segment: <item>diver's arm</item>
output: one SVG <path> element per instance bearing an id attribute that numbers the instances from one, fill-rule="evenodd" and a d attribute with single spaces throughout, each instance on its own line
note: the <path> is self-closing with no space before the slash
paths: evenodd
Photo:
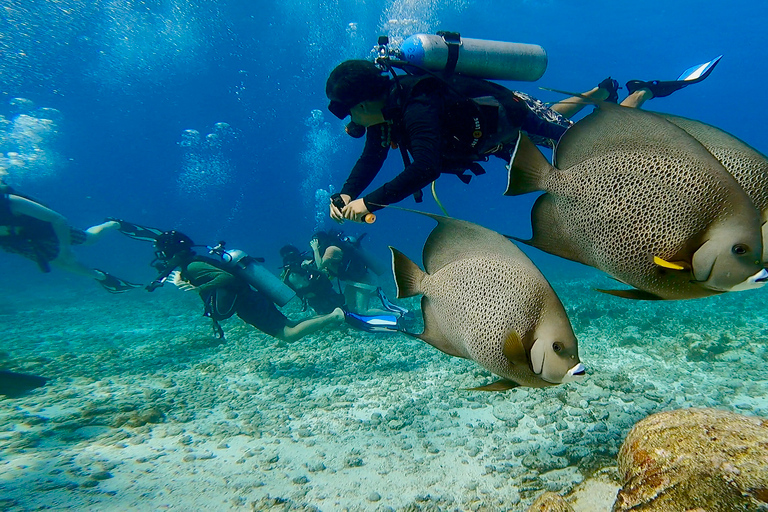
<path id="1" fill-rule="evenodd" d="M 185 270 L 184 274 L 195 287 L 197 291 L 203 293 L 209 290 L 220 287 L 236 285 L 240 282 L 235 276 L 223 270 L 203 262 L 195 261 L 189 264 Z"/>
<path id="2" fill-rule="evenodd" d="M 342 188 L 340 194 L 349 196 L 352 199 L 356 199 L 369 186 L 380 170 L 388 154 L 389 146 L 382 146 L 382 130 L 384 125 L 373 125 L 368 128 L 366 134 L 366 142 L 363 152 L 350 173 L 350 174 Z"/>
<path id="3" fill-rule="evenodd" d="M 398 176 L 363 198 L 364 206 L 372 212 L 382 207 L 376 205 L 386 205 L 398 202 L 422 189 L 440 176 L 441 151 L 440 108 L 434 99 L 427 97 L 414 99 L 408 106 L 404 114 L 404 124 L 410 152 L 413 160 Z"/>

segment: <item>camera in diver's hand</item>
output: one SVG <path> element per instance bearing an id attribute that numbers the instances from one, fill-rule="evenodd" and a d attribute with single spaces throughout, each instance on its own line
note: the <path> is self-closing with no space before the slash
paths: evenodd
<path id="1" fill-rule="evenodd" d="M 340 194 L 336 193 L 338 194 L 333 194 L 331 197 L 331 201 L 333 205 L 334 206 L 341 212 L 346 205 L 346 204 Z"/>

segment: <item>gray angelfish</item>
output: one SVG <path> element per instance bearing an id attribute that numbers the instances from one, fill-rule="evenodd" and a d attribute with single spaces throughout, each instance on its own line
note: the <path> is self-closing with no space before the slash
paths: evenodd
<path id="1" fill-rule="evenodd" d="M 637 299 L 687 299 L 763 286 L 768 274 L 763 268 L 760 214 L 737 181 L 699 142 L 682 129 L 654 113 L 608 104 L 600 104 L 599 108 L 569 129 L 558 143 L 554 157 L 557 168 L 553 167 L 532 143 L 523 134 L 511 163 L 507 196 L 542 190 L 547 192 L 537 200 L 532 212 L 533 236 L 527 243 L 548 252 L 598 268 L 636 289 L 605 291 L 618 296 Z"/>
<path id="2" fill-rule="evenodd" d="M 579 359 L 577 340 L 561 302 L 545 278 L 524 253 L 502 235 L 470 222 L 424 213 L 439 223 L 426 240 L 422 255 L 426 273 L 399 251 L 391 247 L 395 277 L 399 298 L 423 294 L 421 305 L 424 322 L 424 332 L 415 336 L 450 355 L 470 359 L 504 379 L 476 389 L 492 391 L 508 389 L 518 386 L 541 387 L 559 384 L 583 377 L 585 370 Z"/>
<path id="3" fill-rule="evenodd" d="M 745 142 L 730 134 L 720 129 L 702 122 L 668 114 L 660 114 L 666 119 L 684 130 L 697 140 L 731 173 L 747 194 L 761 214 L 763 248 L 762 259 L 764 265 L 768 264 L 768 217 L 768 158 Z"/>

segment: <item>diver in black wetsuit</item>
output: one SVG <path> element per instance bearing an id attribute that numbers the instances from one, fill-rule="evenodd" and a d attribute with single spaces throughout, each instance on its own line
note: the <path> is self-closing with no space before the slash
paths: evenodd
<path id="1" fill-rule="evenodd" d="M 392 78 L 371 61 L 349 60 L 338 65 L 331 73 L 326 83 L 329 110 L 340 119 L 350 116 L 349 134 L 366 136 L 365 147 L 339 194 L 332 196 L 329 215 L 336 221 L 350 220 L 362 222 L 368 214 L 390 204 L 397 203 L 412 194 L 420 201 L 421 190 L 444 173 L 457 174 L 466 184 L 471 177 L 466 171 L 476 174 L 485 173 L 478 163 L 493 155 L 509 162 L 521 130 L 536 143 L 552 147 L 560 137 L 573 123 L 568 119 L 593 100 L 617 102 L 619 83 L 609 77 L 580 97 L 569 98 L 549 107 L 538 100 L 521 92 L 509 90 L 493 82 L 457 75 L 439 77 L 433 74 L 402 75 Z M 639 107 L 646 100 L 667 95 L 705 78 L 720 58 L 707 64 L 703 74 L 667 82 L 631 80 L 627 85 L 630 95 L 622 101 L 622 106 Z M 364 197 L 360 197 L 379 172 L 390 149 L 400 148 L 405 167 L 399 175 Z"/>

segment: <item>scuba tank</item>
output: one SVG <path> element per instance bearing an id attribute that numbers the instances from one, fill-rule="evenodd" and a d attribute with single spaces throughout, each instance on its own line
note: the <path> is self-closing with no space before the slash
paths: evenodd
<path id="1" fill-rule="evenodd" d="M 218 245 L 210 250 L 210 254 L 218 256 L 223 264 L 223 268 L 230 270 L 237 276 L 243 279 L 252 287 L 263 293 L 279 306 L 284 306 L 296 295 L 294 291 L 268 270 L 257 259 L 247 255 L 244 251 L 235 249 L 225 250 L 222 242 Z"/>
<path id="2" fill-rule="evenodd" d="M 444 72 L 448 75 L 454 72 L 467 76 L 491 80 L 537 81 L 544 73 L 547 66 L 547 56 L 545 50 L 539 45 L 464 38 L 454 32 L 438 32 L 437 35 L 425 34 L 415 34 L 404 40 L 400 48 L 403 59 L 410 63 L 432 71 Z"/>

